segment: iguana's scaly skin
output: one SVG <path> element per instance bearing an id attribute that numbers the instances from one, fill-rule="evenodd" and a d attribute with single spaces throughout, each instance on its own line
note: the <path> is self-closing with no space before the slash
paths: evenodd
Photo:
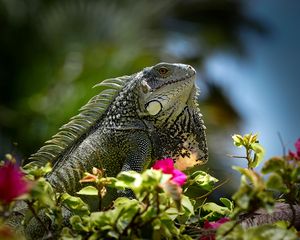
<path id="1" fill-rule="evenodd" d="M 47 175 L 47 179 L 58 192 L 66 192 L 73 194 L 82 187 L 79 182 L 85 172 L 90 172 L 93 166 L 104 170 L 107 176 L 116 176 L 120 171 L 133 170 L 140 172 L 150 166 L 156 160 L 171 157 L 180 168 L 207 161 L 208 155 L 204 126 L 198 106 L 196 102 L 197 90 L 195 83 L 195 71 L 191 66 L 182 64 L 160 63 L 152 67 L 148 67 L 133 75 L 104 81 L 98 85 L 109 88 L 93 98 L 87 105 L 83 107 L 81 113 L 73 118 L 71 122 L 62 127 L 59 133 L 35 154 L 30 158 L 38 164 L 44 164 L 49 161 L 53 163 L 53 170 Z"/>

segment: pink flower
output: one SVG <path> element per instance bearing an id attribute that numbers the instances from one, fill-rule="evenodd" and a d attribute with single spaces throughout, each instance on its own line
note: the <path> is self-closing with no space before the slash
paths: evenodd
<path id="1" fill-rule="evenodd" d="M 223 223 L 230 221 L 230 219 L 228 218 L 224 218 L 226 217 L 222 218 L 218 220 L 215 222 L 210 222 L 206 220 L 204 223 L 204 224 L 203 228 L 206 229 L 216 229 L 220 227 Z"/>
<path id="2" fill-rule="evenodd" d="M 210 222 L 206 220 L 204 223 L 203 228 L 206 229 L 216 229 L 220 227 L 223 223 L 230 221 L 230 219 L 228 218 L 222 218 L 220 219 L 215 222 Z M 211 233 L 209 234 L 201 237 L 200 240 L 215 240 L 215 234 Z"/>
<path id="3" fill-rule="evenodd" d="M 300 138 L 298 138 L 298 139 L 295 143 L 295 147 L 297 151 L 297 155 L 300 156 Z"/>
<path id="4" fill-rule="evenodd" d="M 176 184 L 180 186 L 184 185 L 185 181 L 186 183 L 187 177 L 184 173 L 177 169 L 174 169 L 172 173 L 172 177 L 171 180 L 176 183 Z"/>
<path id="5" fill-rule="evenodd" d="M 289 149 L 288 156 L 293 159 L 298 159 L 298 154 L 295 152 L 293 152 L 290 150 Z"/>
<path id="6" fill-rule="evenodd" d="M 166 159 L 158 160 L 156 161 L 152 168 L 157 170 L 161 169 L 163 173 L 170 174 L 172 174 L 172 172 L 174 169 L 174 164 L 173 159 L 169 158 L 164 158 Z"/>
<path id="7" fill-rule="evenodd" d="M 18 166 L 10 162 L 6 162 L 3 166 L 0 167 L 0 202 L 5 203 L 3 204 L 8 204 L 12 201 L 17 197 L 29 191 L 29 183 L 25 180 L 24 179 L 24 174 L 23 174 Z"/>
<path id="8" fill-rule="evenodd" d="M 169 158 L 164 158 L 166 159 L 158 160 L 156 161 L 152 168 L 158 170 L 162 170 L 163 173 L 172 175 L 171 180 L 176 184 L 180 186 L 181 186 L 186 182 L 187 178 L 187 177 L 184 173 L 179 170 L 174 168 L 174 164 L 173 159 Z"/>
<path id="9" fill-rule="evenodd" d="M 300 160 L 300 137 L 295 143 L 294 145 L 296 149 L 296 152 L 294 152 L 290 150 L 289 149 L 288 156 L 293 159 Z"/>

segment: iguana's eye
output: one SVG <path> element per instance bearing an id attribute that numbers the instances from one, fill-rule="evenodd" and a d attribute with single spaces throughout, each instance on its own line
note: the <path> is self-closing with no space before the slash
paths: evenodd
<path id="1" fill-rule="evenodd" d="M 167 74 L 169 70 L 165 67 L 162 67 L 158 69 L 158 72 L 162 75 L 163 75 Z"/>

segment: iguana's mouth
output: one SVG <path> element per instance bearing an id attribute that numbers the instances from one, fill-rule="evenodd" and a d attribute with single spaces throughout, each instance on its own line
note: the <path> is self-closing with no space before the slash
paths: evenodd
<path id="1" fill-rule="evenodd" d="M 176 83 L 187 81 L 194 81 L 195 79 L 196 73 L 195 73 L 190 76 L 185 77 L 180 79 L 176 79 L 164 82 L 164 83 L 157 87 L 153 89 L 152 88 L 150 92 L 151 92 L 155 91 L 165 86 L 170 85 Z"/>

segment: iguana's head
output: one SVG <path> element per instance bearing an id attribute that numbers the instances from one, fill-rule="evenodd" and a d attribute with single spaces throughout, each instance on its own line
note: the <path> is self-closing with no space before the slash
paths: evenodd
<path id="1" fill-rule="evenodd" d="M 146 68 L 138 74 L 138 78 L 142 78 L 137 87 L 139 96 L 139 102 L 140 110 L 142 115 L 159 116 L 170 115 L 170 112 L 180 113 L 186 105 L 189 100 L 195 92 L 195 87 L 194 85 L 196 72 L 191 66 L 183 64 L 160 63 L 152 67 Z"/>

